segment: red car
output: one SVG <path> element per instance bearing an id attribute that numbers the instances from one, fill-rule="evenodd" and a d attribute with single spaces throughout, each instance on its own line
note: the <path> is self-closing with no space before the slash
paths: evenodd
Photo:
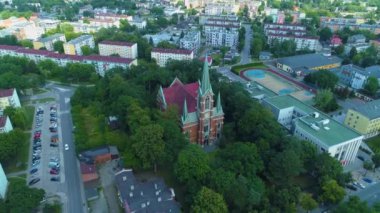
<path id="1" fill-rule="evenodd" d="M 59 171 L 55 170 L 51 169 L 53 170 L 50 170 L 50 174 L 57 175 L 59 174 Z"/>

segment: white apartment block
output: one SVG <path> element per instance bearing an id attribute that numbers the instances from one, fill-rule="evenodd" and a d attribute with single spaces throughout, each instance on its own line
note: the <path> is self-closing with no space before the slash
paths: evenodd
<path id="1" fill-rule="evenodd" d="M 120 22 L 119 20 L 105 19 L 94 19 L 90 18 L 92 19 L 87 19 L 89 23 L 89 25 L 97 27 L 106 28 L 116 27 L 119 28 L 120 26 Z M 84 23 L 84 20 L 81 21 Z"/>
<path id="2" fill-rule="evenodd" d="M 66 42 L 66 38 L 64 34 L 56 34 L 43 38 L 41 38 L 36 41 L 33 42 L 33 48 L 35 49 L 46 48 L 46 50 L 52 51 L 54 50 L 54 46 L 53 46 L 55 42 L 59 41 Z"/>
<path id="3" fill-rule="evenodd" d="M 145 29 L 147 24 L 146 20 L 136 17 L 133 17 L 133 20 L 128 21 L 130 25 L 135 26 L 139 29 Z"/>
<path id="4" fill-rule="evenodd" d="M 60 20 L 50 19 L 38 19 L 35 21 L 36 25 L 37 26 L 43 28 L 43 29 L 45 32 L 53 29 L 56 29 L 57 27 L 61 22 Z"/>
<path id="5" fill-rule="evenodd" d="M 0 45 L 0 56 L 10 55 L 16 57 L 24 57 L 34 61 L 37 63 L 43 60 L 49 59 L 56 63 L 60 66 L 64 66 L 68 63 L 80 63 L 93 65 L 98 75 L 103 77 L 109 69 L 116 68 L 116 67 L 129 68 L 133 65 L 137 65 L 137 59 L 124 58 L 118 57 L 104 56 L 96 55 L 84 56 L 61 54 L 55 53 L 50 51 L 42 50 L 27 49 L 25 48 L 16 46 Z M 0 104 L 2 103 L 0 99 Z"/>
<path id="6" fill-rule="evenodd" d="M 0 165 L 0 199 L 6 200 L 5 199 L 7 191 L 7 188 L 9 183 L 7 179 L 6 175 L 2 167 L 1 162 Z"/>
<path id="7" fill-rule="evenodd" d="M 264 25 L 264 31 L 265 35 L 273 34 L 282 35 L 290 35 L 301 36 L 305 36 L 307 32 L 306 31 L 306 27 L 301 25 L 287 24 L 282 24 L 268 23 Z"/>
<path id="8" fill-rule="evenodd" d="M 95 46 L 95 44 L 94 39 L 92 35 L 83 35 L 79 37 L 72 40 L 71 40 L 63 45 L 65 54 L 72 55 L 83 55 L 81 47 L 85 46 L 89 46 L 90 48 L 94 48 Z"/>
<path id="9" fill-rule="evenodd" d="M 183 49 L 192 50 L 195 52 L 197 52 L 199 50 L 201 43 L 201 35 L 200 31 L 190 31 L 181 39 L 180 40 L 180 48 Z"/>
<path id="10" fill-rule="evenodd" d="M 7 116 L 0 116 L 0 134 L 3 133 L 7 133 L 13 130 L 13 127 L 9 117 Z"/>
<path id="11" fill-rule="evenodd" d="M 156 60 L 157 64 L 161 67 L 165 67 L 168 60 L 190 60 L 194 59 L 194 51 L 190 50 L 180 49 L 173 49 L 157 48 L 153 48 L 151 54 L 151 58 Z"/>
<path id="12" fill-rule="evenodd" d="M 357 153 L 363 139 L 362 135 L 346 126 L 336 121 L 329 116 L 306 104 L 289 95 L 283 96 L 276 96 L 264 99 L 262 104 L 271 110 L 278 122 L 291 132 L 295 136 L 301 139 L 309 142 L 316 146 L 319 152 L 326 152 L 339 161 L 343 165 L 347 165 L 351 163 L 355 160 Z"/>
<path id="13" fill-rule="evenodd" d="M 117 54 L 121 57 L 134 59 L 138 57 L 138 54 L 137 43 L 123 42 L 107 41 L 103 41 L 98 44 L 99 50 L 99 54 L 103 56 L 109 56 L 115 54 Z"/>
<path id="14" fill-rule="evenodd" d="M 0 89 L 0 111 L 1 111 L 7 107 L 12 107 L 16 108 L 21 107 L 20 99 L 19 98 L 16 89 Z"/>
<path id="15" fill-rule="evenodd" d="M 236 47 L 238 43 L 240 25 L 241 25 L 240 21 L 236 20 L 232 20 L 226 19 L 223 17 L 220 18 L 216 17 L 211 17 L 213 18 L 208 18 L 203 28 L 204 30 L 204 34 L 206 38 L 206 45 L 209 45 L 213 47 L 220 47 L 224 46 L 231 47 Z"/>
<path id="16" fill-rule="evenodd" d="M 295 41 L 296 45 L 296 49 L 299 50 L 304 49 L 308 49 L 313 51 L 317 51 L 321 50 L 322 47 L 319 41 L 319 39 L 318 37 L 298 36 L 291 35 L 273 34 L 268 34 L 267 36 L 268 40 L 268 44 L 272 45 L 274 41 L 277 40 L 280 42 L 286 41 L 287 40 L 291 40 Z"/>
<path id="17" fill-rule="evenodd" d="M 115 14 L 111 13 L 95 13 L 94 16 L 95 19 L 106 20 L 111 20 L 115 21 L 126 20 L 130 21 L 134 18 L 132 16 L 124 15 Z"/>
<path id="18" fill-rule="evenodd" d="M 239 5 L 232 4 L 216 3 L 209 3 L 211 4 L 207 4 L 205 8 L 205 14 L 208 15 L 221 15 L 237 13 L 239 9 Z"/>

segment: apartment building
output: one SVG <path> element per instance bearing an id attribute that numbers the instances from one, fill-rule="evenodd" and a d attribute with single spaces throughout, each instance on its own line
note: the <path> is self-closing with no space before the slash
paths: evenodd
<path id="1" fill-rule="evenodd" d="M 190 50 L 194 50 L 192 51 L 196 52 L 199 50 L 201 43 L 201 35 L 200 31 L 190 31 L 181 39 L 180 40 L 180 48 Z"/>
<path id="2" fill-rule="evenodd" d="M 95 13 L 94 16 L 95 19 L 106 20 L 111 20 L 115 21 L 126 20 L 130 21 L 134 18 L 131 16 L 118 14 L 110 13 Z"/>
<path id="3" fill-rule="evenodd" d="M 164 67 L 169 60 L 190 60 L 194 59 L 194 51 L 190 50 L 182 49 L 173 49 L 157 48 L 153 48 L 151 54 L 151 58 L 156 60 L 157 64 L 161 67 Z"/>
<path id="4" fill-rule="evenodd" d="M 351 64 L 346 64 L 348 65 L 344 65 L 339 68 L 334 69 L 330 70 L 335 73 L 339 78 L 340 82 L 341 83 L 350 87 L 354 89 L 363 89 L 369 77 L 373 77 L 377 79 L 380 84 L 380 66 L 378 65 L 371 66 L 364 68 Z"/>
<path id="5" fill-rule="evenodd" d="M 205 6 L 205 14 L 208 15 L 214 15 L 231 14 L 235 14 L 237 13 L 239 9 L 239 5 L 237 4 L 233 4 L 215 3 L 210 3 Z"/>
<path id="6" fill-rule="evenodd" d="M 12 88 L 14 89 L 0 89 L 0 111 L 4 110 L 5 108 L 10 106 L 16 108 L 21 107 L 20 99 L 19 98 L 16 89 Z"/>
<path id="7" fill-rule="evenodd" d="M 380 100 L 375 100 L 364 104 L 355 106 L 347 111 L 345 119 L 344 124 L 348 126 L 362 134 L 367 138 L 374 137 L 380 133 Z"/>
<path id="8" fill-rule="evenodd" d="M 276 96 L 263 99 L 262 104 L 271 110 L 278 122 L 287 129 L 292 132 L 293 135 L 301 139 L 309 142 L 316 146 L 320 152 L 326 152 L 339 161 L 343 165 L 347 165 L 351 163 L 355 160 L 359 148 L 364 137 L 359 133 L 341 124 L 322 112 L 304 103 L 289 95 L 284 96 Z"/>
<path id="9" fill-rule="evenodd" d="M 64 34 L 60 34 L 59 33 L 43 38 L 41 38 L 33 42 L 33 48 L 36 49 L 46 48 L 46 50 L 53 51 L 54 51 L 54 46 L 53 46 L 55 42 L 59 41 L 66 42 L 66 38 Z"/>
<path id="10" fill-rule="evenodd" d="M 223 18 L 219 18 L 215 17 L 216 18 L 211 18 L 207 19 L 203 29 L 204 29 L 204 34 L 206 38 L 206 45 L 208 45 L 214 47 L 220 47 L 224 46 L 231 47 L 236 47 L 238 43 L 240 25 L 240 21 L 231 20 L 227 20 Z"/>
<path id="11" fill-rule="evenodd" d="M 321 28 L 326 27 L 330 28 L 333 32 L 335 32 L 344 28 L 348 28 L 352 30 L 366 30 L 370 31 L 375 34 L 380 34 L 380 24 L 367 24 L 362 21 L 362 19 L 352 18 L 337 18 L 325 17 L 321 17 L 320 20 L 320 24 Z"/>
<path id="12" fill-rule="evenodd" d="M 6 175 L 0 162 L 0 199 L 6 200 L 5 199 L 7 191 L 7 190 L 9 183 L 7 179 Z"/>
<path id="13" fill-rule="evenodd" d="M 13 127 L 9 117 L 7 116 L 0 116 L 0 134 L 3 133 L 7 133 L 13 130 Z M 0 197 L 1 199 L 1 195 Z"/>
<path id="14" fill-rule="evenodd" d="M 83 35 L 79 37 L 72 40 L 71 40 L 63 45 L 65 54 L 72 55 L 83 55 L 82 50 L 81 48 L 84 46 L 89 46 L 90 48 L 94 48 L 95 46 L 95 44 L 94 39 L 92 35 Z"/>
<path id="15" fill-rule="evenodd" d="M 267 37 L 269 34 L 284 35 L 290 35 L 301 36 L 305 36 L 307 32 L 306 31 L 306 27 L 301 25 L 293 24 L 280 24 L 272 23 L 268 23 L 264 25 L 264 32 Z"/>
<path id="16" fill-rule="evenodd" d="M 26 49 L 25 48 L 16 46 L 0 45 L 0 56 L 10 55 L 16 57 L 25 57 L 36 62 L 37 63 L 42 60 L 50 59 L 56 63 L 60 66 L 64 66 L 68 63 L 81 63 L 93 65 L 98 75 L 103 77 L 108 70 L 116 67 L 129 68 L 133 65 L 137 65 L 137 60 L 135 59 L 106 56 L 95 55 L 87 56 L 60 54 L 49 51 L 42 50 Z"/>
<path id="17" fill-rule="evenodd" d="M 116 54 L 124 58 L 129 58 L 134 59 L 138 57 L 138 54 L 137 43 L 123 42 L 107 41 L 103 41 L 98 44 L 99 50 L 99 54 L 103 56 L 108 56 Z"/>
<path id="18" fill-rule="evenodd" d="M 138 17 L 133 17 L 133 19 L 129 21 L 128 21 L 130 25 L 135 26 L 139 29 L 145 29 L 147 24 L 146 20 L 143 19 Z"/>
<path id="19" fill-rule="evenodd" d="M 96 19 L 90 18 L 85 20 L 88 21 L 90 26 L 93 26 L 103 28 L 108 28 L 115 27 L 119 28 L 120 26 L 120 21 L 116 20 L 108 19 Z M 80 21 L 84 23 L 84 20 Z"/>
<path id="20" fill-rule="evenodd" d="M 70 22 L 69 24 L 72 26 L 75 33 L 88 33 L 86 34 L 98 32 L 102 27 L 103 26 L 99 26 L 91 25 L 86 23 L 76 22 Z"/>
<path id="21" fill-rule="evenodd" d="M 285 34 L 268 34 L 267 37 L 267 41 L 269 45 L 274 45 L 272 44 L 276 41 L 283 42 L 289 40 L 291 40 L 295 42 L 296 46 L 296 50 L 308 49 L 314 51 L 318 51 L 322 49 L 322 46 L 319 41 L 319 37 L 307 36 L 283 35 Z"/>

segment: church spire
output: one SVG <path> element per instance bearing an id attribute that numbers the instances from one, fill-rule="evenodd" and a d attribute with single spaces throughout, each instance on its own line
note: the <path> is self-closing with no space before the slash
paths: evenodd
<path id="1" fill-rule="evenodd" d="M 209 91 L 212 93 L 212 89 L 210 81 L 209 72 L 208 56 L 206 53 L 203 69 L 201 85 L 202 95 Z"/>
<path id="2" fill-rule="evenodd" d="M 220 92 L 218 93 L 217 102 L 216 109 L 218 113 L 223 112 L 222 106 L 221 103 Z"/>
<path id="3" fill-rule="evenodd" d="M 182 122 L 185 122 L 187 119 L 188 115 L 187 102 L 185 97 L 183 108 L 182 118 Z"/>

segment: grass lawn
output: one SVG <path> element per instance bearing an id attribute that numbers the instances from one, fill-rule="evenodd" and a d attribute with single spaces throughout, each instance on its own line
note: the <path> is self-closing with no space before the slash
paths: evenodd
<path id="1" fill-rule="evenodd" d="M 375 136 L 377 137 L 374 137 L 366 141 L 366 144 L 371 148 L 374 153 L 380 153 L 380 136 Z"/>
<path id="2" fill-rule="evenodd" d="M 39 94 L 41 94 L 47 92 L 47 90 L 46 89 L 38 88 L 33 88 L 33 93 L 34 95 Z"/>
<path id="3" fill-rule="evenodd" d="M 265 69 L 268 67 L 266 66 L 261 62 L 257 62 L 255 63 L 249 63 L 249 64 L 233 66 L 231 69 L 235 74 L 240 75 L 240 72 L 247 69 Z"/>
<path id="4" fill-rule="evenodd" d="M 27 166 L 29 155 L 30 141 L 31 133 L 24 133 L 25 135 L 25 140 L 20 148 L 20 149 L 15 157 L 15 160 L 13 160 L 10 162 L 4 165 L 4 169 L 6 173 L 10 173 L 22 171 L 28 168 L 27 167 Z"/>
<path id="5" fill-rule="evenodd" d="M 34 116 L 35 111 L 35 107 L 33 106 L 23 106 L 23 107 L 25 110 L 27 117 L 27 125 L 28 129 L 31 129 L 32 127 Z"/>

